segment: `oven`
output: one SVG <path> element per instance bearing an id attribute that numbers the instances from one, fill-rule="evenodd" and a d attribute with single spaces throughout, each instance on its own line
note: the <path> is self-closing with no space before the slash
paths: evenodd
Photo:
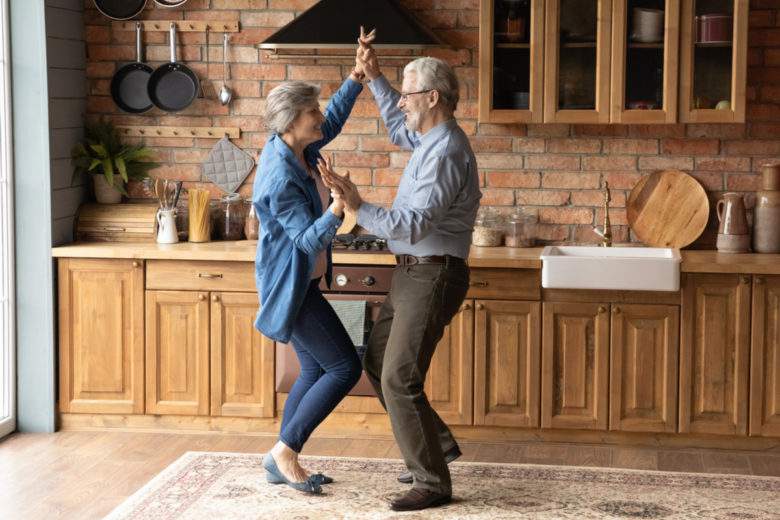
<path id="1" fill-rule="evenodd" d="M 333 265 L 333 281 L 330 290 L 322 281 L 321 288 L 324 295 L 334 306 L 338 313 L 349 312 L 353 314 L 341 318 L 352 338 L 359 357 L 362 359 L 372 327 L 378 317 L 380 309 L 390 288 L 394 265 Z M 288 344 L 276 343 L 276 392 L 289 393 L 298 375 L 300 368 L 294 349 Z M 371 396 L 376 395 L 365 373 L 363 373 L 360 379 L 348 395 Z M 349 305 L 339 305 L 342 301 Z"/>

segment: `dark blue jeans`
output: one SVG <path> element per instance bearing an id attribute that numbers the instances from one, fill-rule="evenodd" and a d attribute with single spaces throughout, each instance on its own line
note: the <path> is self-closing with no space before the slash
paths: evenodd
<path id="1" fill-rule="evenodd" d="M 352 341 L 332 307 L 324 298 L 318 286 L 320 280 L 313 280 L 310 284 L 303 303 L 294 323 L 291 341 L 301 366 L 300 374 L 293 386 L 285 403 L 279 439 L 295 452 L 299 452 L 315 428 L 321 423 L 358 381 L 362 372 L 361 364 Z"/>

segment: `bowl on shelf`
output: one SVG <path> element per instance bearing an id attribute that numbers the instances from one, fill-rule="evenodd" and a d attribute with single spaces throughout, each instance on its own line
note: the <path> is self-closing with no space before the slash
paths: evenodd
<path id="1" fill-rule="evenodd" d="M 729 14 L 708 14 L 696 16 L 696 34 L 697 32 L 696 42 L 706 44 L 730 44 L 733 39 L 733 16 Z"/>

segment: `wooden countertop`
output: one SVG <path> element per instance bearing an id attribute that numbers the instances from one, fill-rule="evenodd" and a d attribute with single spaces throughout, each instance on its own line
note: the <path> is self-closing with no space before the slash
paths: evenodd
<path id="1" fill-rule="evenodd" d="M 183 243 L 168 245 L 152 243 L 76 243 L 53 248 L 52 257 L 91 258 L 162 259 L 177 260 L 244 261 L 254 261 L 257 241 L 218 241 L 206 243 Z M 682 259 L 681 272 L 767 274 L 780 274 L 780 254 L 726 254 L 713 251 L 681 250 Z M 468 263 L 473 267 L 540 269 L 542 265 L 540 258 L 542 248 L 472 247 Z M 347 252 L 339 251 L 333 254 L 335 264 L 371 264 L 394 265 L 396 260 L 388 253 Z"/>

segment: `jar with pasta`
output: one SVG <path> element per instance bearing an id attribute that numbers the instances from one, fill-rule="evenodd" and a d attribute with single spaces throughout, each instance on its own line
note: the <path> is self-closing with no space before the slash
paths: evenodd
<path id="1" fill-rule="evenodd" d="M 503 231 L 498 216 L 489 210 L 484 210 L 479 213 L 475 222 L 472 238 L 472 242 L 474 246 L 485 247 L 496 247 L 502 245 Z"/>

